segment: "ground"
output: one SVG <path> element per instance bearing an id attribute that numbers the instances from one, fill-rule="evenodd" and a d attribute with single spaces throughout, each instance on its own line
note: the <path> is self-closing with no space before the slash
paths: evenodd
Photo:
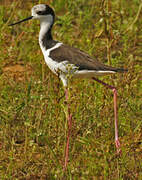
<path id="1" fill-rule="evenodd" d="M 119 135 L 121 144 L 122 155 L 117 156 L 114 140 L 114 126 L 113 95 L 112 91 L 91 80 L 72 80 L 69 85 L 71 109 L 73 117 L 72 134 L 70 146 L 69 164 L 66 172 L 63 172 L 62 168 L 64 160 L 64 151 L 66 139 L 67 126 L 66 117 L 67 113 L 66 104 L 64 97 L 64 89 L 59 79 L 46 67 L 38 42 L 39 22 L 35 20 L 23 23 L 9 28 L 8 24 L 30 16 L 30 10 L 33 5 L 40 3 L 48 3 L 44 0 L 37 1 L 9 0 L 0 1 L 0 104 L 0 179 L 36 180 L 40 179 L 44 180 L 49 179 L 61 179 L 102 180 L 106 179 L 117 180 L 138 180 L 142 179 L 142 116 L 142 47 L 141 9 L 142 5 L 140 0 L 127 1 L 115 0 L 111 1 L 103 0 L 83 0 L 69 1 L 65 0 L 47 1 L 54 9 L 57 15 L 53 33 L 54 38 L 59 40 L 71 46 L 77 47 L 86 52 L 95 59 L 97 59 L 104 63 L 116 67 L 128 68 L 128 73 L 102 77 L 100 79 L 116 87 L 118 92 Z"/>

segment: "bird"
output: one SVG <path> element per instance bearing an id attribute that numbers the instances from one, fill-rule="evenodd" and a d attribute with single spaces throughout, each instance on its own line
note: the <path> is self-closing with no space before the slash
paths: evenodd
<path id="1" fill-rule="evenodd" d="M 45 4 L 39 4 L 32 7 L 31 12 L 31 16 L 15 23 L 9 24 L 11 26 L 22 23 L 22 22 L 34 19 L 38 19 L 40 21 L 39 44 L 44 57 L 46 63 L 50 70 L 60 78 L 63 84 L 65 91 L 65 98 L 67 102 L 68 116 L 67 115 L 68 128 L 65 151 L 64 160 L 63 170 L 65 171 L 67 169 L 69 158 L 69 145 L 71 133 L 72 120 L 71 107 L 70 109 L 69 99 L 68 88 L 69 76 L 74 79 L 75 78 L 87 78 L 92 79 L 102 84 L 113 91 L 114 97 L 114 109 L 115 131 L 115 143 L 118 154 L 121 151 L 119 138 L 118 137 L 118 125 L 117 102 L 117 89 L 114 87 L 98 79 L 99 76 L 109 75 L 117 73 L 123 73 L 129 70 L 122 68 L 117 68 L 110 66 L 104 64 L 97 60 L 93 58 L 85 52 L 77 48 L 72 47 L 61 42 L 53 39 L 52 32 L 52 28 L 55 21 L 55 13 L 53 9 L 49 5 Z"/>

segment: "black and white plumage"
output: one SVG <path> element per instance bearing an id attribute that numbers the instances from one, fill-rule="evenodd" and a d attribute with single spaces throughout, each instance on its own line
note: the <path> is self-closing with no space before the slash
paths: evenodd
<path id="1" fill-rule="evenodd" d="M 105 65 L 93 59 L 87 54 L 80 50 L 66 45 L 57 41 L 53 40 L 51 32 L 51 29 L 53 25 L 55 17 L 53 10 L 47 5 L 37 5 L 32 8 L 32 16 L 35 18 L 40 20 L 41 28 L 40 27 L 39 41 L 46 63 L 51 70 L 56 74 L 58 73 L 56 72 L 60 72 L 60 74 L 58 74 L 62 81 L 64 86 L 67 86 L 67 81 L 66 74 L 68 74 L 69 68 L 71 65 L 73 76 L 73 77 L 78 78 L 91 78 L 95 76 L 99 76 L 108 74 L 112 74 L 118 72 L 123 72 L 124 70 L 119 68 L 115 68 L 108 66 Z M 46 17 L 43 16 L 46 15 Z"/>
<path id="2" fill-rule="evenodd" d="M 29 17 L 23 20 L 16 23 L 10 24 L 10 26 L 32 19 L 38 19 L 40 20 L 40 24 L 39 43 L 44 56 L 45 61 L 48 66 L 51 70 L 54 73 L 59 76 L 62 81 L 64 86 L 67 87 L 68 81 L 68 73 L 71 73 L 73 78 L 91 78 L 99 82 L 104 85 L 113 90 L 114 96 L 114 103 L 115 125 L 115 139 L 116 147 L 119 148 L 120 144 L 118 138 L 117 119 L 117 115 L 116 98 L 117 96 L 115 87 L 113 87 L 95 78 L 98 76 L 107 75 L 122 72 L 126 72 L 127 70 L 120 68 L 116 68 L 109 66 L 105 65 L 102 63 L 92 58 L 86 53 L 76 48 L 71 47 L 62 43 L 58 41 L 53 40 L 51 32 L 53 24 L 54 24 L 55 16 L 53 9 L 47 5 L 43 4 L 40 4 L 35 6 L 32 9 L 32 16 Z M 68 160 L 69 146 L 69 140 L 71 125 L 71 119 L 70 108 L 68 105 L 68 110 L 69 114 L 68 116 L 69 128 L 68 133 L 66 150 L 65 157 L 65 163 L 64 167 L 66 170 Z M 67 88 L 66 89 L 66 99 L 68 99 L 68 97 Z"/>
<path id="3" fill-rule="evenodd" d="M 55 17 L 54 11 L 47 5 L 43 4 L 35 5 L 32 9 L 32 16 L 16 23 L 10 25 L 14 25 L 30 19 L 39 19 L 40 21 L 39 43 L 45 59 L 45 61 L 48 66 L 54 74 L 60 73 L 58 74 L 62 81 L 64 86 L 67 86 L 67 81 L 66 74 L 68 74 L 68 67 L 72 68 L 73 77 L 76 78 L 90 78 L 104 75 L 113 74 L 117 72 L 122 72 L 127 71 L 121 68 L 116 68 L 109 66 L 105 65 L 102 63 L 92 58 L 86 53 L 76 48 L 71 47 L 62 43 L 58 41 L 53 40 L 51 32 Z"/>

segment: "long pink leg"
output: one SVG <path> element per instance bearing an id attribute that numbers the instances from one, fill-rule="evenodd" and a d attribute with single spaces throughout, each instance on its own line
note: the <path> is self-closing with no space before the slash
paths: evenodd
<path id="1" fill-rule="evenodd" d="M 72 123 L 72 115 L 70 111 L 70 105 L 68 101 L 69 100 L 68 93 L 68 89 L 66 88 L 65 92 L 65 96 L 67 103 L 68 108 L 67 106 L 68 113 L 67 116 L 68 124 L 68 128 L 67 139 L 65 151 L 65 159 L 64 166 L 63 170 L 65 171 L 67 167 L 68 163 L 69 153 L 69 144 L 71 131 Z"/>
<path id="2" fill-rule="evenodd" d="M 107 84 L 104 82 L 94 77 L 93 78 L 94 80 L 102 84 L 108 88 L 113 90 L 114 98 L 114 111 L 115 125 L 115 143 L 117 150 L 118 155 L 120 152 L 121 154 L 120 144 L 118 136 L 118 121 L 117 106 L 117 92 L 116 88 L 108 84 Z"/>

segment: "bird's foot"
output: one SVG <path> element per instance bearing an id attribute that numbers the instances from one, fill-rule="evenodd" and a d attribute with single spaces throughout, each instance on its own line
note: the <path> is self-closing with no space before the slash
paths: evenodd
<path id="1" fill-rule="evenodd" d="M 115 140 L 115 144 L 117 149 L 117 155 L 121 155 L 122 152 L 120 146 L 120 141 L 119 140 Z"/>

